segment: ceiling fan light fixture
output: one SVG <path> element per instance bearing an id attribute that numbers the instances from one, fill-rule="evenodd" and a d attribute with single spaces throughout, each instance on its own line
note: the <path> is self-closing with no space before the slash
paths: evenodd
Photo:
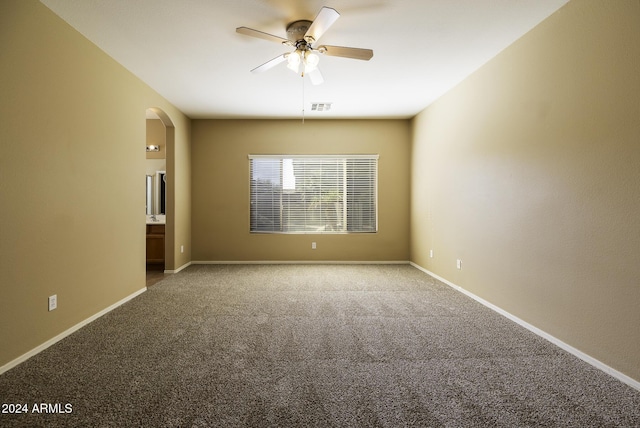
<path id="1" fill-rule="evenodd" d="M 317 69 L 317 68 L 319 61 L 319 56 L 316 54 L 312 52 L 308 51 L 305 56 L 304 63 L 305 61 L 305 70 L 306 72 L 310 72 Z"/>
<path id="2" fill-rule="evenodd" d="M 335 9 L 328 7 L 322 7 L 314 21 L 300 20 L 290 23 L 286 28 L 287 39 L 247 27 L 236 27 L 236 32 L 244 35 L 267 40 L 293 47 L 294 51 L 280 55 L 251 70 L 252 73 L 262 72 L 272 68 L 282 62 L 287 62 L 287 67 L 295 73 L 303 77 L 307 74 L 313 85 L 322 84 L 324 80 L 318 67 L 320 54 L 363 60 L 370 60 L 374 52 L 370 49 L 323 45 L 316 48 L 312 47 L 341 15 Z M 302 73 L 299 72 L 302 63 Z"/>
<path id="3" fill-rule="evenodd" d="M 287 57 L 287 63 L 288 61 L 287 68 L 288 68 L 294 72 L 297 73 L 299 72 L 299 68 L 301 60 L 300 55 L 300 54 L 297 49 L 296 51 L 291 52 Z"/>

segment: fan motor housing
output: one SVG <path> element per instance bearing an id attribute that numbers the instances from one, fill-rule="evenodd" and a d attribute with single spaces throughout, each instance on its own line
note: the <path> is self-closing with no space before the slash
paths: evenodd
<path id="1" fill-rule="evenodd" d="M 296 42 L 303 41 L 305 35 L 312 23 L 312 21 L 306 20 L 299 20 L 293 22 L 288 25 L 286 29 L 287 39 L 295 44 Z"/>

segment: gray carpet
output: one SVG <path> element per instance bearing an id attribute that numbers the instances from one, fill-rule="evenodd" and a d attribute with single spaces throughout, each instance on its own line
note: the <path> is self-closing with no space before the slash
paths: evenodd
<path id="1" fill-rule="evenodd" d="M 410 266 L 257 266 L 193 266 L 154 285 L 147 292 L 6 373 L 0 376 L 0 403 L 71 403 L 73 413 L 0 415 L 0 426 L 96 426 L 337 427 L 640 427 L 640 393 L 587 364 Z"/>

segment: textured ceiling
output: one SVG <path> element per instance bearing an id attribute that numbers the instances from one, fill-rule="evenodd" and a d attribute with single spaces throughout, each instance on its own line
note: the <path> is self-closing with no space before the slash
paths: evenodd
<path id="1" fill-rule="evenodd" d="M 191 118 L 299 118 L 304 107 L 306 118 L 407 118 L 413 116 L 562 6 L 569 0 L 334 0 L 328 3 L 314 0 L 40 0 L 48 7 L 112 57 L 162 95 Z M 301 19 L 313 20 L 322 6 L 333 7 L 342 15 L 319 41 L 323 44 L 374 49 L 374 57 L 369 61 L 322 56 L 319 64 L 326 83 L 313 87 L 308 79 L 297 76 L 282 64 L 262 74 L 249 73 L 251 69 L 291 49 L 276 43 L 237 34 L 234 28 L 244 26 L 284 37 L 287 23 Z M 313 102 L 333 102 L 331 110 L 324 112 L 311 112 Z"/>

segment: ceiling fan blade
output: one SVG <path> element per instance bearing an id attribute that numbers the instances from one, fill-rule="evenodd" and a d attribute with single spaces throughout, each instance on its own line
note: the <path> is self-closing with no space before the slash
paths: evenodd
<path id="1" fill-rule="evenodd" d="M 373 56 L 373 51 L 370 49 L 366 49 L 347 47 L 324 45 L 317 48 L 318 51 L 326 55 L 331 56 L 335 56 L 355 59 L 364 60 L 370 60 Z"/>
<path id="2" fill-rule="evenodd" d="M 335 9 L 327 7 L 323 7 L 320 11 L 311 25 L 308 29 L 305 35 L 305 41 L 309 36 L 315 41 L 319 40 L 320 38 L 325 32 L 340 16 L 340 15 Z"/>
<path id="3" fill-rule="evenodd" d="M 312 85 L 319 85 L 323 83 L 324 79 L 319 69 L 315 67 L 315 69 L 311 71 L 306 73 L 306 74 L 310 79 Z"/>
<path id="4" fill-rule="evenodd" d="M 252 73 L 260 73 L 268 70 L 272 68 L 285 61 L 287 57 L 288 53 L 286 53 L 276 57 L 257 67 L 251 70 Z"/>
<path id="5" fill-rule="evenodd" d="M 285 44 L 289 45 L 290 43 L 287 39 L 267 33 L 246 27 L 238 27 L 235 32 L 242 34 L 253 37 L 259 38 L 278 43 Z"/>

